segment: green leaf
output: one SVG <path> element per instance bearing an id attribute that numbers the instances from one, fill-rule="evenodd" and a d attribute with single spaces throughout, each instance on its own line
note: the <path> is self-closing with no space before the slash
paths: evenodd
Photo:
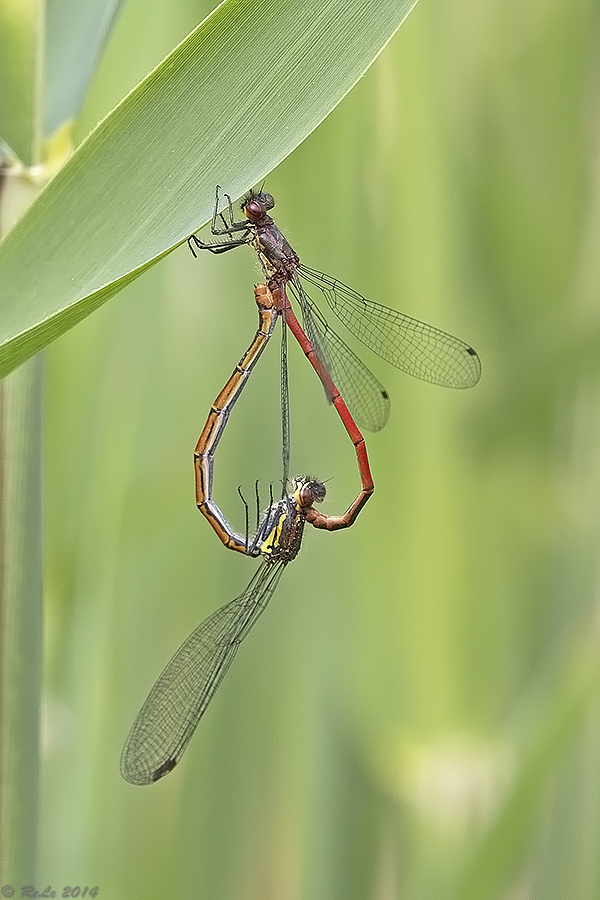
<path id="1" fill-rule="evenodd" d="M 41 49 L 43 34 L 44 0 L 0 0 L 0 137 L 25 164 L 32 165 L 39 162 L 40 142 L 39 130 L 41 95 Z"/>
<path id="2" fill-rule="evenodd" d="M 115 18 L 122 4 L 122 0 L 87 0 L 84 4 L 77 0 L 47 0 L 47 48 L 45 64 L 46 69 L 45 82 L 47 89 L 44 105 L 44 130 L 46 136 L 50 136 L 66 123 L 74 120 L 79 111 Z"/>
<path id="3" fill-rule="evenodd" d="M 290 0 L 227 0 L 193 32 L 96 128 L 0 245 L 0 376 L 5 374 L 84 317 L 171 250 L 211 217 L 215 184 L 219 183 L 235 198 L 270 171 L 313 131 L 366 71 L 415 4 L 416 0 L 359 0 L 294 2 Z"/>

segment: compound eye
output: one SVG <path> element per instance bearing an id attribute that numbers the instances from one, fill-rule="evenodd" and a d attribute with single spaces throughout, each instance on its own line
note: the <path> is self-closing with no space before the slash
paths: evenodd
<path id="1" fill-rule="evenodd" d="M 298 495 L 301 507 L 309 507 L 315 502 L 319 503 L 323 501 L 326 493 L 325 487 L 322 483 L 314 480 L 304 482 L 299 488 Z"/>
<path id="2" fill-rule="evenodd" d="M 252 221 L 260 219 L 264 212 L 263 205 L 258 201 L 259 200 L 255 198 L 249 200 L 245 205 L 245 213 L 248 218 Z"/>
<path id="3" fill-rule="evenodd" d="M 298 493 L 300 504 L 303 507 L 309 506 L 312 504 L 313 500 L 312 492 L 309 484 L 303 484 L 299 489 Z"/>

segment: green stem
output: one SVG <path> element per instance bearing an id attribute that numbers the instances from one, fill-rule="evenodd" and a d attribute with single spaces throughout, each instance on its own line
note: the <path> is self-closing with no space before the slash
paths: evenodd
<path id="1" fill-rule="evenodd" d="M 0 885 L 12 885 L 18 895 L 22 884 L 35 884 L 38 816 L 41 676 L 42 672 L 42 546 L 40 449 L 41 445 L 41 402 L 42 362 L 39 355 L 0 382 Z"/>

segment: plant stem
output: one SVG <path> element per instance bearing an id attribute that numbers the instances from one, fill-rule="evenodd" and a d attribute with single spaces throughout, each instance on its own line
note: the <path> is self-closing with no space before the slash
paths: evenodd
<path id="1" fill-rule="evenodd" d="M 42 362 L 39 355 L 0 382 L 0 884 L 12 885 L 17 895 L 22 884 L 35 884 L 38 813 L 41 679 L 42 671 L 42 535 L 41 498 L 41 406 Z"/>

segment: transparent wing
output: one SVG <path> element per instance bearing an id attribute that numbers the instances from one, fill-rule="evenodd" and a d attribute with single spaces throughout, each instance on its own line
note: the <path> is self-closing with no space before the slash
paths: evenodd
<path id="1" fill-rule="evenodd" d="M 212 614 L 192 633 L 175 654 L 159 677 L 137 715 L 124 746 L 121 757 L 121 774 L 126 781 L 140 785 L 150 784 L 171 771 L 179 761 L 208 705 L 230 665 L 240 644 L 267 605 L 277 586 L 286 563 L 280 561 L 273 563 L 263 563 L 241 595 Z"/>
<path id="2" fill-rule="evenodd" d="M 432 326 L 389 308 L 368 300 L 337 280 L 302 265 L 298 270 L 303 278 L 320 289 L 330 307 L 349 330 L 368 347 L 388 362 L 410 375 L 425 381 L 452 388 L 466 388 L 474 386 L 479 380 L 481 373 L 481 363 L 475 350 L 465 342 Z"/>
<path id="3" fill-rule="evenodd" d="M 389 417 L 391 405 L 387 391 L 371 371 L 333 329 L 327 322 L 301 285 L 297 278 L 288 283 L 288 287 L 301 306 L 304 330 L 316 353 L 325 366 L 357 425 L 366 430 L 376 432 L 384 427 Z"/>
<path id="4" fill-rule="evenodd" d="M 280 373 L 281 404 L 282 436 L 282 500 L 288 489 L 290 473 L 290 423 L 289 400 L 288 366 L 287 359 L 287 328 L 285 319 L 282 315 L 281 320 L 281 340 Z"/>

